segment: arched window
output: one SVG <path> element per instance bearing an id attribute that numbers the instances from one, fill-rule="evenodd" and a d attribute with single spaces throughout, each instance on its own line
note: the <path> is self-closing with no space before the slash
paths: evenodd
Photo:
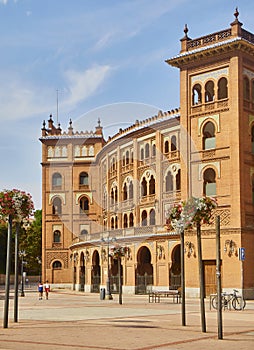
<path id="1" fill-rule="evenodd" d="M 115 229 L 119 228 L 118 227 L 118 217 L 116 215 L 115 220 Z"/>
<path id="2" fill-rule="evenodd" d="M 254 124 L 251 129 L 251 140 L 252 150 L 252 154 L 254 154 Z"/>
<path id="3" fill-rule="evenodd" d="M 81 215 L 83 213 L 87 213 L 89 210 L 89 201 L 87 197 L 82 197 L 80 200 L 80 211 Z"/>
<path id="4" fill-rule="evenodd" d="M 166 192 L 174 191 L 173 190 L 173 177 L 170 171 L 168 171 L 166 178 Z"/>
<path id="5" fill-rule="evenodd" d="M 203 184 L 204 186 L 203 191 L 205 196 L 212 196 L 216 195 L 216 175 L 215 171 L 211 168 L 207 168 L 209 169 L 206 169 L 203 175 Z"/>
<path id="6" fill-rule="evenodd" d="M 129 218 L 129 227 L 133 227 L 134 225 L 134 217 L 133 213 L 130 213 Z"/>
<path id="7" fill-rule="evenodd" d="M 140 153 L 141 160 L 144 160 L 144 150 L 142 147 Z"/>
<path id="8" fill-rule="evenodd" d="M 179 169 L 176 175 L 176 189 L 177 191 L 181 190 L 181 169 Z"/>
<path id="9" fill-rule="evenodd" d="M 127 214 L 124 214 L 123 222 L 124 226 L 123 224 L 124 228 L 126 228 L 128 227 L 128 218 Z"/>
<path id="10" fill-rule="evenodd" d="M 151 209 L 149 215 L 150 221 L 150 225 L 155 225 L 155 210 L 153 209 Z"/>
<path id="11" fill-rule="evenodd" d="M 133 183 L 134 182 L 130 181 L 129 188 L 129 199 L 133 199 Z"/>
<path id="12" fill-rule="evenodd" d="M 115 204 L 118 200 L 118 189 L 119 188 L 115 187 Z"/>
<path id="13" fill-rule="evenodd" d="M 147 182 L 145 177 L 143 177 L 141 184 L 141 196 L 147 196 Z"/>
<path id="14" fill-rule="evenodd" d="M 214 82 L 212 81 L 208 81 L 205 85 L 205 102 L 209 102 L 214 101 Z"/>
<path id="15" fill-rule="evenodd" d="M 55 230 L 53 234 L 53 242 L 56 243 L 60 243 L 61 241 L 61 232 L 59 230 Z"/>
<path id="16" fill-rule="evenodd" d="M 155 180 L 153 175 L 152 175 L 149 182 L 149 193 L 150 195 L 155 194 Z"/>
<path id="17" fill-rule="evenodd" d="M 243 82 L 243 96 L 245 100 L 250 100 L 250 83 L 248 78 L 246 77 L 244 77 Z"/>
<path id="18" fill-rule="evenodd" d="M 175 135 L 171 137 L 171 152 L 176 151 L 177 147 L 176 146 L 176 136 Z"/>
<path id="19" fill-rule="evenodd" d="M 62 202 L 60 198 L 59 197 L 55 197 L 53 200 L 52 207 L 52 214 L 54 215 L 58 215 L 62 214 Z"/>
<path id="20" fill-rule="evenodd" d="M 156 146 L 154 143 L 152 146 L 152 156 L 155 157 L 156 155 Z"/>
<path id="21" fill-rule="evenodd" d="M 219 79 L 218 84 L 218 97 L 219 101 L 220 99 L 224 99 L 228 97 L 228 82 L 226 78 L 225 77 L 221 77 L 223 78 Z"/>
<path id="22" fill-rule="evenodd" d="M 125 165 L 125 155 L 123 155 L 123 161 L 122 162 L 124 167 Z"/>
<path id="23" fill-rule="evenodd" d="M 82 229 L 80 233 L 82 235 L 87 235 L 88 234 L 88 230 L 84 229 Z"/>
<path id="24" fill-rule="evenodd" d="M 111 200 L 111 204 L 115 203 L 114 202 L 114 190 L 112 187 L 110 195 Z"/>
<path id="25" fill-rule="evenodd" d="M 113 216 L 111 219 L 111 229 L 114 229 L 114 225 L 115 221 Z"/>
<path id="26" fill-rule="evenodd" d="M 127 166 L 130 162 L 129 155 L 129 151 L 127 151 L 126 154 L 126 164 Z"/>
<path id="27" fill-rule="evenodd" d="M 150 153 L 149 149 L 150 147 L 148 143 L 146 143 L 145 148 L 145 158 L 149 158 Z"/>
<path id="28" fill-rule="evenodd" d="M 88 174 L 86 172 L 82 172 L 81 174 L 80 172 L 79 180 L 79 184 L 82 185 L 88 185 Z"/>
<path id="29" fill-rule="evenodd" d="M 55 189 L 61 189 L 62 185 L 62 177 L 60 173 L 54 173 L 52 177 L 52 188 Z"/>
<path id="30" fill-rule="evenodd" d="M 164 153 L 169 153 L 169 143 L 167 139 L 164 144 Z"/>
<path id="31" fill-rule="evenodd" d="M 128 184 L 124 183 L 123 192 L 123 200 L 127 200 L 127 185 Z"/>
<path id="32" fill-rule="evenodd" d="M 142 226 L 147 226 L 147 211 L 145 210 L 143 210 L 141 216 L 142 224 L 141 222 Z"/>
<path id="33" fill-rule="evenodd" d="M 192 93 L 192 105 L 194 105 L 202 103 L 202 94 L 201 89 L 202 89 L 200 84 L 196 84 L 193 86 Z"/>
<path id="34" fill-rule="evenodd" d="M 213 149 L 216 147 L 215 142 L 216 144 L 215 131 L 215 127 L 213 123 L 209 121 L 209 122 L 206 123 L 203 128 L 203 150 Z"/>
<path id="35" fill-rule="evenodd" d="M 52 265 L 52 268 L 55 269 L 61 269 L 62 267 L 62 265 L 60 261 L 54 261 Z"/>

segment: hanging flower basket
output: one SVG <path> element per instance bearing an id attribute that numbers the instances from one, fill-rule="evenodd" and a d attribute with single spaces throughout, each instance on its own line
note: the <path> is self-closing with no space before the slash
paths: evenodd
<path id="1" fill-rule="evenodd" d="M 128 247 L 124 246 L 117 245 L 112 247 L 111 246 L 109 254 L 113 259 L 117 260 L 119 258 L 124 256 L 128 253 L 129 249 Z"/>
<path id="2" fill-rule="evenodd" d="M 33 213 L 34 209 L 34 205 L 30 194 L 16 189 L 6 190 L 0 192 L 0 220 L 5 220 L 11 215 L 13 219 L 17 221 L 21 221 L 30 217 Z"/>
<path id="3" fill-rule="evenodd" d="M 209 197 L 203 197 L 199 198 L 191 197 L 189 200 L 181 202 L 172 206 L 166 213 L 166 226 L 168 230 L 171 230 L 181 226 L 186 229 L 191 227 L 196 224 L 209 224 L 212 215 L 212 211 L 217 207 L 217 202 L 215 198 Z"/>

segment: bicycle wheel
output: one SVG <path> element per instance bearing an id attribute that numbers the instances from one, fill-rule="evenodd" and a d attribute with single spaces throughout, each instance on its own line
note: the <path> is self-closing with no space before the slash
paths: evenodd
<path id="1" fill-rule="evenodd" d="M 213 308 L 217 310 L 218 304 L 218 297 L 216 296 L 215 295 L 212 299 L 211 303 Z"/>
<path id="2" fill-rule="evenodd" d="M 238 296 L 236 297 L 232 300 L 232 305 L 234 309 L 238 311 L 244 309 L 246 305 L 246 302 L 242 297 Z"/>

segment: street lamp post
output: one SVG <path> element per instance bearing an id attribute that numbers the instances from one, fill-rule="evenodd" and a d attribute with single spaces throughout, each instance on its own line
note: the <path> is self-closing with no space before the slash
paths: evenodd
<path id="1" fill-rule="evenodd" d="M 21 258 L 21 292 L 20 296 L 23 297 L 25 296 L 24 289 L 24 265 L 26 262 L 24 260 L 25 255 L 26 257 L 26 253 L 25 251 L 21 251 L 20 250 L 19 255 Z"/>
<path id="2" fill-rule="evenodd" d="M 107 237 L 106 239 L 104 238 L 102 238 L 102 242 L 107 244 L 107 273 L 106 290 L 105 299 L 108 300 L 112 300 L 113 298 L 111 293 L 110 282 L 110 268 L 109 257 L 110 259 L 109 250 L 109 244 L 117 240 L 114 238 Z"/>

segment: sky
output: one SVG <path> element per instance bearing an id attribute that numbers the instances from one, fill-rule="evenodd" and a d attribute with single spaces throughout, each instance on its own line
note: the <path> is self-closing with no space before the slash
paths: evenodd
<path id="1" fill-rule="evenodd" d="M 103 127 L 105 138 L 134 123 L 136 119 L 145 119 L 156 114 L 159 110 L 168 111 L 179 107 L 179 71 L 165 63 L 165 60 L 180 53 L 180 40 L 184 35 L 183 29 L 186 23 L 189 29 L 188 37 L 195 38 L 228 28 L 233 20 L 236 5 L 240 13 L 239 18 L 246 30 L 254 32 L 254 1 L 244 0 L 232 1 L 208 0 L 35 0 L 0 0 L 0 157 L 1 161 L 0 176 L 0 190 L 16 188 L 31 193 L 37 210 L 41 208 L 41 144 L 39 140 L 43 120 L 47 120 L 52 113 L 55 123 L 60 123 L 64 132 L 71 117 L 74 130 L 94 130 L 99 117 Z"/>

